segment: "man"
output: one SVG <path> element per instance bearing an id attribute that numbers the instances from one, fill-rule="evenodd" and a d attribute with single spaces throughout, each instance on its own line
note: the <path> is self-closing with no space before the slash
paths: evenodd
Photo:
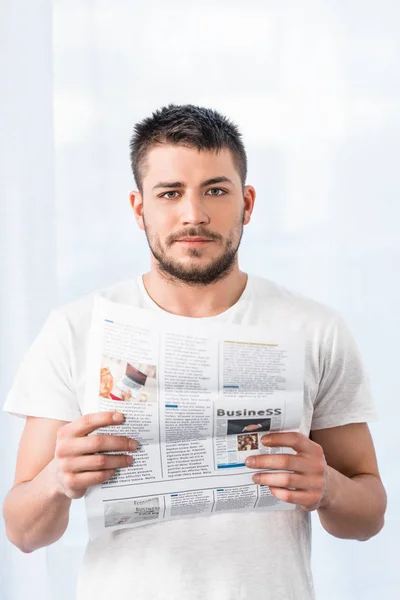
<path id="1" fill-rule="evenodd" d="M 130 194 L 131 205 L 139 228 L 145 231 L 152 255 L 150 272 L 100 291 L 103 297 L 144 308 L 213 321 L 257 326 L 280 325 L 305 335 L 308 344 L 305 359 L 304 409 L 299 433 L 273 433 L 262 437 L 265 445 L 292 447 L 297 454 L 271 454 L 249 457 L 248 466 L 257 469 L 284 469 L 288 472 L 254 474 L 254 482 L 270 486 L 273 495 L 296 505 L 296 510 L 261 513 L 254 511 L 229 512 L 208 517 L 165 522 L 105 535 L 88 543 L 77 594 L 81 600 L 118 598 L 154 599 L 241 599 L 246 597 L 308 600 L 314 597 L 310 563 L 310 512 L 316 509 L 323 527 L 336 537 L 365 540 L 378 533 L 383 526 L 386 498 L 379 475 L 374 448 L 366 421 L 374 418 L 373 405 L 357 347 L 343 320 L 333 310 L 282 288 L 266 279 L 249 275 L 239 270 L 237 253 L 244 226 L 250 221 L 255 199 L 255 188 L 246 184 L 247 157 L 237 127 L 215 111 L 188 105 L 169 105 L 137 125 L 131 141 L 132 168 L 138 189 Z M 3 505 L 8 538 L 27 553 L 60 539 L 67 526 L 71 499 L 83 497 L 88 487 L 105 481 L 132 460 L 125 455 L 104 455 L 97 452 L 134 450 L 136 443 L 123 437 L 90 435 L 96 428 L 122 421 L 118 413 L 100 413 L 82 417 L 80 408 L 84 393 L 86 347 L 94 293 L 69 305 L 53 311 L 24 360 L 4 409 L 27 416 L 18 456 L 15 482 Z M 247 530 L 254 551 L 245 564 L 236 540 Z"/>

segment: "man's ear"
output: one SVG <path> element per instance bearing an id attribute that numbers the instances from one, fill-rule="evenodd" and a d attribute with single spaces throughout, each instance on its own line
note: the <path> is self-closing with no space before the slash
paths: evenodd
<path id="1" fill-rule="evenodd" d="M 256 194 L 254 187 L 250 185 L 244 186 L 244 226 L 250 222 L 251 216 L 253 211 Z"/>
<path id="2" fill-rule="evenodd" d="M 141 230 L 145 230 L 143 219 L 143 201 L 142 194 L 138 191 L 131 191 L 129 196 L 130 198 L 130 202 L 137 224 Z"/>

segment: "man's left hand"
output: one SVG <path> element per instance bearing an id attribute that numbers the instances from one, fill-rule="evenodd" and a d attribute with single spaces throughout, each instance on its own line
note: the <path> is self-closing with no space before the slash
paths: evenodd
<path id="1" fill-rule="evenodd" d="M 258 484 L 269 486 L 272 494 L 280 500 L 297 505 L 305 511 L 312 511 L 322 506 L 327 498 L 327 489 L 329 470 L 322 447 L 301 433 L 295 432 L 287 432 L 285 433 L 274 433 L 263 436 L 262 443 L 267 447 L 285 447 L 294 449 L 297 454 L 265 454 L 249 457 L 246 461 L 246 466 L 256 469 L 284 470 L 289 472 L 271 473 L 258 473 L 253 476 L 253 481 Z"/>

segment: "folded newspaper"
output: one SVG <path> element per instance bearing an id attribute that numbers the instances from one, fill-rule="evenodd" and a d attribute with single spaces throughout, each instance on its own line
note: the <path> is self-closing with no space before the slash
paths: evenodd
<path id="1" fill-rule="evenodd" d="M 132 466 L 117 470 L 116 474 L 103 484 L 90 488 L 85 498 L 90 537 L 117 529 L 136 527 L 165 520 L 211 515 L 224 511 L 253 511 L 289 510 L 296 507 L 274 497 L 267 486 L 254 484 L 252 477 L 255 471 L 245 466 L 245 459 L 250 455 L 293 451 L 289 449 L 264 447 L 260 438 L 272 431 L 298 431 L 303 409 L 304 341 L 298 332 L 227 324 L 220 321 L 182 317 L 163 312 L 135 308 L 96 297 L 89 340 L 85 412 L 117 410 L 125 414 L 124 424 L 100 429 L 94 433 L 129 436 L 139 442 Z"/>

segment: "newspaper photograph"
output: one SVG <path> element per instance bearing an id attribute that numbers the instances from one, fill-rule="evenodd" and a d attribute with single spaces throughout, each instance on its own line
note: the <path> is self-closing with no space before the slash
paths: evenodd
<path id="1" fill-rule="evenodd" d="M 287 448 L 266 448 L 260 439 L 269 432 L 298 431 L 303 409 L 304 362 L 304 341 L 301 335 L 286 331 L 233 325 L 215 321 L 211 322 L 122 305 L 96 297 L 89 338 L 84 413 L 120 410 L 126 417 L 122 424 L 96 430 L 95 434 L 128 436 L 139 442 L 132 465 L 116 471 L 115 475 L 104 483 L 89 489 L 86 495 L 86 507 L 90 537 L 117 529 L 140 526 L 163 520 L 211 515 L 223 511 L 293 510 L 296 506 L 276 499 L 267 487 L 252 482 L 254 470 L 244 466 L 247 456 L 263 453 L 294 452 Z"/>

